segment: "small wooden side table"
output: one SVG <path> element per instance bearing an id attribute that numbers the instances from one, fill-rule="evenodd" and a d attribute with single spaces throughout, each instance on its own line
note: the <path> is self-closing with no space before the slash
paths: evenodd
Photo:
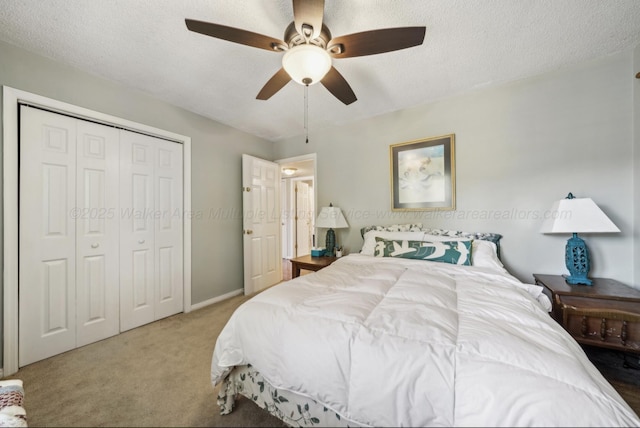
<path id="1" fill-rule="evenodd" d="M 592 278 L 594 285 L 571 285 L 566 282 L 564 277 L 560 275 L 533 274 L 536 284 L 543 286 L 543 290 L 552 302 L 552 317 L 566 329 L 578 343 L 630 352 L 640 353 L 640 290 L 629 287 L 613 279 L 601 278 Z"/>
<path id="2" fill-rule="evenodd" d="M 338 259 L 335 257 L 327 256 L 323 256 L 313 257 L 310 255 L 303 256 L 291 259 L 292 271 L 292 278 L 300 277 L 300 271 L 301 269 L 313 271 L 317 271 L 329 265 Z"/>

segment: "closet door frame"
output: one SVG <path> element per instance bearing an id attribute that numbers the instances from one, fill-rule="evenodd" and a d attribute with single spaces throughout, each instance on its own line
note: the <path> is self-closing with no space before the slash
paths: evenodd
<path id="1" fill-rule="evenodd" d="M 18 209 L 19 188 L 19 155 L 19 104 L 26 104 L 55 112 L 112 126 L 142 133 L 183 144 L 183 219 L 183 285 L 183 312 L 191 312 L 191 216 L 186 214 L 191 213 L 191 138 L 189 137 L 102 113 L 6 86 L 3 87 L 3 203 L 3 285 L 3 366 L 0 372 L 0 377 L 8 376 L 18 371 L 18 292 L 19 288 L 18 279 L 19 270 L 18 261 L 19 238 L 18 234 L 19 216 Z"/>

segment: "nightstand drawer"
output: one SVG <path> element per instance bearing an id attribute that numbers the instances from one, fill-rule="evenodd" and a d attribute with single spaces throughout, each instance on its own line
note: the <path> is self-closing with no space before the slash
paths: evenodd
<path id="1" fill-rule="evenodd" d="M 629 312 L 618 309 L 580 307 L 564 302 L 561 307 L 562 315 L 562 325 L 580 343 L 635 352 L 640 352 L 640 313 Z"/>
<path id="2" fill-rule="evenodd" d="M 552 317 L 565 328 L 577 342 L 589 345 L 631 352 L 640 353 L 640 290 L 629 287 L 615 280 L 603 278 L 593 278 L 593 286 L 567 284 L 563 277 L 558 275 L 533 274 L 536 284 L 543 286 L 543 291 L 552 301 Z"/>

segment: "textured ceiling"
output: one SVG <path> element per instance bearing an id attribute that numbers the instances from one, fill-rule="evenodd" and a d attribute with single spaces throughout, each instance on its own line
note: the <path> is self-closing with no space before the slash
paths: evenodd
<path id="1" fill-rule="evenodd" d="M 282 39 L 285 27 L 293 20 L 291 0 L 93 0 L 0 0 L 0 39 L 15 45 L 97 75 L 141 90 L 167 102 L 272 141 L 304 134 L 304 88 L 292 81 L 267 101 L 255 100 L 256 95 L 269 78 L 280 68 L 282 54 L 231 43 L 188 31 L 183 20 L 189 18 L 231 26 Z M 479 88 L 524 78 L 632 48 L 640 43 L 640 0 L 325 0 L 325 22 L 334 37 L 372 29 L 426 25 L 426 37 L 422 46 L 378 55 L 334 60 L 334 65 L 350 84 L 359 100 L 345 107 L 320 84 L 309 87 L 309 127 L 311 131 L 426 103 Z"/>

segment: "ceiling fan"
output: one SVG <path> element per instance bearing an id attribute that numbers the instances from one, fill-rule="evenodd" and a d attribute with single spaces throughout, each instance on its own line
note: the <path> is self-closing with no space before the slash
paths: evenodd
<path id="1" fill-rule="evenodd" d="M 338 59 L 378 54 L 407 48 L 423 44 L 426 27 L 402 27 L 373 30 L 332 38 L 329 28 L 323 23 L 324 7 L 324 0 L 293 0 L 294 21 L 285 29 L 284 41 L 249 31 L 213 23 L 189 19 L 185 20 L 187 28 L 191 31 L 236 43 L 280 53 L 284 52 L 282 67 L 261 89 L 256 98 L 262 100 L 267 100 L 281 89 L 291 80 L 307 86 L 320 82 L 337 98 L 347 106 L 357 100 L 353 91 L 343 76 L 332 66 L 332 59 Z"/>

